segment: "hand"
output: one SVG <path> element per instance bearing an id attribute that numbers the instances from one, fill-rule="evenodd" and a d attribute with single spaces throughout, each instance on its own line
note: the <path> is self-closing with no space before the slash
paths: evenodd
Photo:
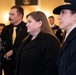
<path id="1" fill-rule="evenodd" d="M 11 60 L 10 56 L 13 54 L 13 50 L 11 50 L 7 52 L 4 56 L 4 58 L 8 59 L 6 60 Z"/>

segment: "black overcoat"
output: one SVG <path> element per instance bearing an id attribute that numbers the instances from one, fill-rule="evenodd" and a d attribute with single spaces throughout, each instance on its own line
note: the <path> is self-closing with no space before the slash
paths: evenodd
<path id="1" fill-rule="evenodd" d="M 37 37 L 33 40 L 29 41 L 27 38 L 28 42 L 26 41 L 23 43 L 22 48 L 21 46 L 16 55 L 16 75 L 57 75 L 57 70 L 56 63 L 59 51 L 60 46 L 59 43 L 55 37 L 51 35 L 43 33 L 40 32 Z"/>

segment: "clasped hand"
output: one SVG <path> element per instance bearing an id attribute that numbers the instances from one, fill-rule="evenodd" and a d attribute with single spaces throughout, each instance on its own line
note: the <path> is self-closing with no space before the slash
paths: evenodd
<path id="1" fill-rule="evenodd" d="M 4 54 L 4 58 L 8 59 L 6 60 L 11 60 L 10 56 L 13 54 L 13 50 L 12 50 L 8 51 L 8 52 Z"/>

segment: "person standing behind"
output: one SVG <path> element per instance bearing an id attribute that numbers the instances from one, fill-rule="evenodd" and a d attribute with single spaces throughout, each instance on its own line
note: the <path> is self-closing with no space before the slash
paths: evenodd
<path id="1" fill-rule="evenodd" d="M 0 36 L 1 38 L 2 31 L 5 25 L 4 23 L 0 23 Z"/>
<path id="2" fill-rule="evenodd" d="M 65 30 L 66 32 L 66 36 L 65 37 L 63 46 L 62 46 L 60 54 L 58 60 L 58 75 L 76 75 L 76 6 L 75 8 L 76 4 L 76 0 L 67 0 L 64 2 L 66 3 L 64 4 L 63 4 L 55 8 L 53 11 L 54 14 L 58 14 L 59 15 L 58 18 L 60 26 L 60 28 Z M 70 3 L 68 3 L 66 1 L 67 1 Z"/>
<path id="3" fill-rule="evenodd" d="M 63 32 L 59 27 L 59 26 L 55 24 L 55 21 L 54 16 L 49 16 L 48 19 L 50 27 L 52 28 L 56 36 L 59 40 L 61 44 L 62 44 L 64 36 Z"/>
<path id="4" fill-rule="evenodd" d="M 16 75 L 57 75 L 57 68 L 56 63 L 59 52 L 60 46 L 59 41 L 58 41 L 53 33 L 53 31 L 51 30 L 46 17 L 44 13 L 40 11 L 35 11 L 30 13 L 26 16 L 27 20 L 27 31 L 29 34 L 30 35 L 26 38 L 25 39 L 25 40 L 19 49 L 18 51 L 17 49 L 16 60 Z M 32 38 L 29 37 L 32 36 Z"/>
<path id="5" fill-rule="evenodd" d="M 9 17 L 10 25 L 5 26 L 3 29 L 2 36 L 2 40 L 6 42 L 5 52 L 4 59 L 5 57 L 4 62 L 4 74 L 7 75 L 14 75 L 14 73 L 15 65 L 14 67 L 15 61 L 14 62 L 15 58 L 13 57 L 15 57 L 15 53 L 19 47 L 24 38 L 28 35 L 26 25 L 26 23 L 21 20 L 23 20 L 24 12 L 23 8 L 19 6 L 14 6 L 12 7 L 11 8 L 9 13 Z M 16 32 L 16 38 L 14 44 L 13 41 L 12 35 L 13 33 L 13 28 L 16 27 L 17 27 Z"/>
<path id="6" fill-rule="evenodd" d="M 0 23 L 0 75 L 2 75 L 2 70 L 3 64 L 2 66 L 3 62 L 4 56 L 3 58 L 5 50 L 4 49 L 4 44 L 3 46 L 4 43 L 1 38 L 2 31 L 5 25 L 4 23 Z"/>

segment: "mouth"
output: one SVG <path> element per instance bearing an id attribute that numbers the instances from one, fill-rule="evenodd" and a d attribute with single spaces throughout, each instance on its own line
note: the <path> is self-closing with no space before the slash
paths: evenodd
<path id="1" fill-rule="evenodd" d="M 11 21 L 13 20 L 9 18 L 9 21 Z"/>

